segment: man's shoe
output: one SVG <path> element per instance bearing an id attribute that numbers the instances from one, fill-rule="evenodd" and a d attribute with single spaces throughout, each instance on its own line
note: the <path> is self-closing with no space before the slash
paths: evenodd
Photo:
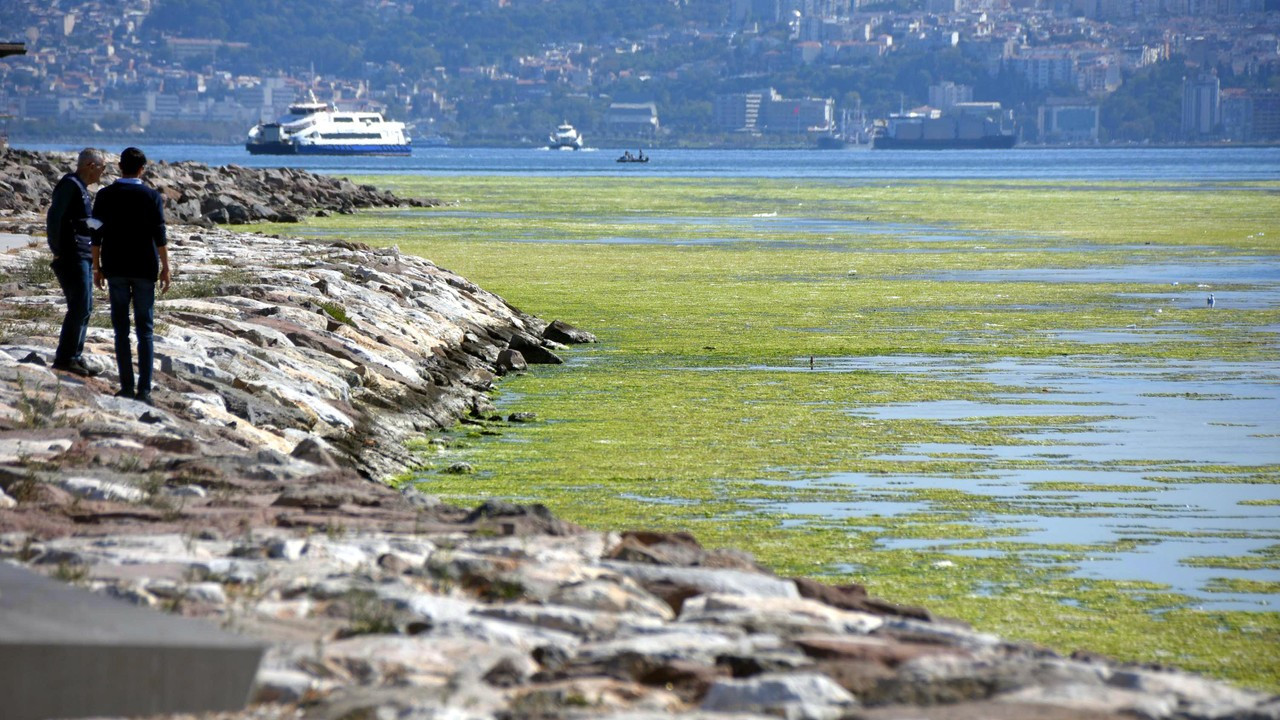
<path id="1" fill-rule="evenodd" d="M 149 392 L 144 393 L 140 392 L 133 396 L 135 400 L 149 406 L 153 406 L 153 402 L 151 396 Z"/>
<path id="2" fill-rule="evenodd" d="M 135 395 L 134 391 L 121 389 L 114 394 L 114 397 L 120 398 L 135 399 Z"/>
<path id="3" fill-rule="evenodd" d="M 82 359 L 74 358 L 65 362 L 54 362 L 51 367 L 56 370 L 60 370 L 86 377 L 93 377 L 100 374 L 100 370 L 89 367 Z"/>

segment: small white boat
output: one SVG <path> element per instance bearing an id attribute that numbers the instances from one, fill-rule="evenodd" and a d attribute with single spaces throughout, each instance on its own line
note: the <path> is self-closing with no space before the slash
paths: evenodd
<path id="1" fill-rule="evenodd" d="M 446 147 L 450 145 L 450 141 L 447 136 L 440 134 L 431 134 L 416 138 L 413 143 L 421 147 Z"/>
<path id="2" fill-rule="evenodd" d="M 584 146 L 584 142 L 581 134 L 570 124 L 566 121 L 558 126 L 555 132 L 550 135 L 548 147 L 551 149 L 570 150 L 581 150 Z"/>

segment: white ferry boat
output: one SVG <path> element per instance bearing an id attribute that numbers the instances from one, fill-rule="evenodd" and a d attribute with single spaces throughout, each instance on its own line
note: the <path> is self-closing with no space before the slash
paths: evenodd
<path id="1" fill-rule="evenodd" d="M 291 105 L 287 114 L 274 122 L 260 123 L 249 131 L 245 147 L 252 154 L 405 155 L 411 152 L 410 140 L 403 123 L 385 120 L 380 113 L 360 111 L 338 111 L 332 105 L 312 100 Z"/>
<path id="2" fill-rule="evenodd" d="M 550 135 L 548 147 L 551 149 L 572 150 L 578 150 L 584 148 L 584 141 L 582 136 L 569 122 L 565 122 L 558 126 L 555 132 Z"/>

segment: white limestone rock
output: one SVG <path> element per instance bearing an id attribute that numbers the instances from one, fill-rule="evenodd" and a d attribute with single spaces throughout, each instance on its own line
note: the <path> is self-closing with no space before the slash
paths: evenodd
<path id="1" fill-rule="evenodd" d="M 761 574 L 732 569 L 658 566 L 608 560 L 601 563 L 605 567 L 625 575 L 640 582 L 666 581 L 699 589 L 705 593 L 714 593 L 799 599 L 799 593 L 793 582 Z"/>
<path id="2" fill-rule="evenodd" d="M 515 648 L 526 653 L 532 653 L 535 649 L 552 647 L 568 653 L 574 651 L 580 644 L 579 639 L 572 634 L 550 629 L 475 616 L 471 616 L 457 621 L 447 621 L 432 629 L 425 637 L 466 639 L 497 647 Z"/>
<path id="3" fill-rule="evenodd" d="M 752 645 L 739 633 L 723 632 L 693 627 L 686 628 L 668 627 L 652 633 L 602 641 L 585 644 L 578 649 L 577 658 L 587 662 L 605 661 L 625 654 L 647 658 L 656 661 L 688 660 L 708 664 L 714 664 L 716 657 L 725 654 L 750 652 Z"/>
<path id="4" fill-rule="evenodd" d="M 584 639 L 597 639 L 615 634 L 624 622 L 629 622 L 633 627 L 640 625 L 653 628 L 661 628 L 661 622 L 655 619 L 638 616 L 625 617 L 615 613 L 596 612 L 574 608 L 534 605 L 519 603 L 480 607 L 472 612 L 476 615 L 566 632 Z"/>
<path id="5" fill-rule="evenodd" d="M 219 607 L 226 605 L 228 598 L 222 585 L 216 582 L 202 582 L 189 585 L 183 590 L 182 597 L 186 600 L 203 603 Z"/>
<path id="6" fill-rule="evenodd" d="M 410 617 L 411 619 L 423 621 L 432 626 L 439 626 L 449 623 L 459 623 L 466 619 L 480 604 L 471 599 L 426 593 L 401 585 L 381 585 L 376 588 L 377 594 L 387 606 Z"/>
<path id="7" fill-rule="evenodd" d="M 105 481 L 90 477 L 69 477 L 55 480 L 55 484 L 70 493 L 90 500 L 132 502 L 140 502 L 145 499 L 146 493 L 138 488 L 121 483 Z"/>
<path id="8" fill-rule="evenodd" d="M 592 677 L 588 678 L 574 678 L 556 682 L 541 684 L 517 693 L 512 703 L 518 707 L 549 708 L 552 717 L 600 717 L 601 713 L 580 710 L 581 714 L 568 714 L 576 708 L 614 708 L 633 712 L 664 713 L 668 718 L 685 708 L 684 703 L 674 694 L 668 690 L 609 678 Z"/>
<path id="9" fill-rule="evenodd" d="M 284 669 L 260 669 L 256 677 L 252 697 L 254 703 L 290 704 L 299 702 L 307 697 L 309 693 L 320 692 L 324 685 L 318 679 L 303 671 Z"/>
<path id="10" fill-rule="evenodd" d="M 446 683 L 458 675 L 472 674 L 483 675 L 500 662 L 506 667 L 515 669 L 518 677 L 527 677 L 537 670 L 536 665 L 525 653 L 499 645 L 485 645 L 462 638 L 445 638 L 430 636 L 361 635 L 326 644 L 322 651 L 324 660 L 337 663 L 374 684 L 381 678 L 396 678 L 398 682 L 429 685 Z"/>
<path id="11" fill-rule="evenodd" d="M 539 535 L 492 538 L 469 542 L 467 548 L 469 552 L 535 561 L 540 564 L 569 563 L 596 563 L 607 549 L 606 537 L 603 533 L 585 532 L 576 535 L 562 536 Z"/>
<path id="12" fill-rule="evenodd" d="M 889 616 L 884 619 L 884 628 L 899 631 L 918 637 L 931 637 L 942 643 L 956 645 L 977 651 L 989 650 L 999 645 L 1001 641 L 999 637 L 989 633 L 981 633 L 956 625 L 937 622 L 927 622 L 909 618 Z"/>
<path id="13" fill-rule="evenodd" d="M 1260 704 L 1268 697 L 1260 693 L 1239 689 L 1223 683 L 1185 673 L 1137 669 L 1124 669 L 1115 672 L 1107 683 L 1113 687 L 1138 691 L 1146 695 L 1176 698 L 1180 707 L 1185 714 L 1192 716 L 1216 717 L 1228 715 Z"/>
<path id="14" fill-rule="evenodd" d="M 328 560 L 332 563 L 346 569 L 358 568 L 372 563 L 376 559 L 377 554 L 354 543 L 334 542 L 318 539 L 310 539 L 300 550 L 300 556 L 304 555 L 311 559 L 319 558 Z"/>
<path id="15" fill-rule="evenodd" d="M 841 610 L 811 599 L 796 598 L 760 597 L 712 593 L 685 600 L 679 618 L 679 622 L 711 622 L 738 625 L 745 627 L 778 632 L 784 629 L 790 634 L 814 632 L 841 632 L 867 634 L 885 625 L 882 617 L 866 613 Z"/>
<path id="16" fill-rule="evenodd" d="M 996 696 L 994 701 L 1006 703 L 1024 703 L 1048 705 L 1098 713 L 1122 713 L 1149 720 L 1162 720 L 1172 717 L 1179 704 L 1174 696 L 1148 695 L 1130 690 L 1084 683 L 1034 686 Z"/>
<path id="17" fill-rule="evenodd" d="M 628 613 L 655 618 L 666 621 L 674 619 L 674 612 L 666 602 L 649 593 L 625 576 L 570 583 L 562 586 L 549 596 L 548 601 L 557 604 L 591 610 L 620 613 Z"/>
<path id="18" fill-rule="evenodd" d="M 73 443 L 70 439 L 0 438 L 0 464 L 16 464 L 27 461 L 40 460 L 48 460 L 58 457 L 70 449 Z"/>

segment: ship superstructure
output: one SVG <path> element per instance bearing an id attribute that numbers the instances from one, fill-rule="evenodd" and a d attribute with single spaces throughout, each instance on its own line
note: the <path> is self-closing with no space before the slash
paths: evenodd
<path id="1" fill-rule="evenodd" d="M 549 138 L 548 147 L 552 149 L 573 150 L 578 150 L 583 148 L 585 143 L 581 134 L 569 122 L 564 122 L 558 126 L 555 132 L 551 134 Z"/>
<path id="2" fill-rule="evenodd" d="M 1000 104 L 995 102 L 956 103 L 949 112 L 944 113 L 934 108 L 924 107 L 906 112 L 891 114 L 886 121 L 878 121 L 873 140 L 873 149 L 1006 149 L 1015 146 L 1017 138 L 1011 112 L 1002 110 Z"/>

